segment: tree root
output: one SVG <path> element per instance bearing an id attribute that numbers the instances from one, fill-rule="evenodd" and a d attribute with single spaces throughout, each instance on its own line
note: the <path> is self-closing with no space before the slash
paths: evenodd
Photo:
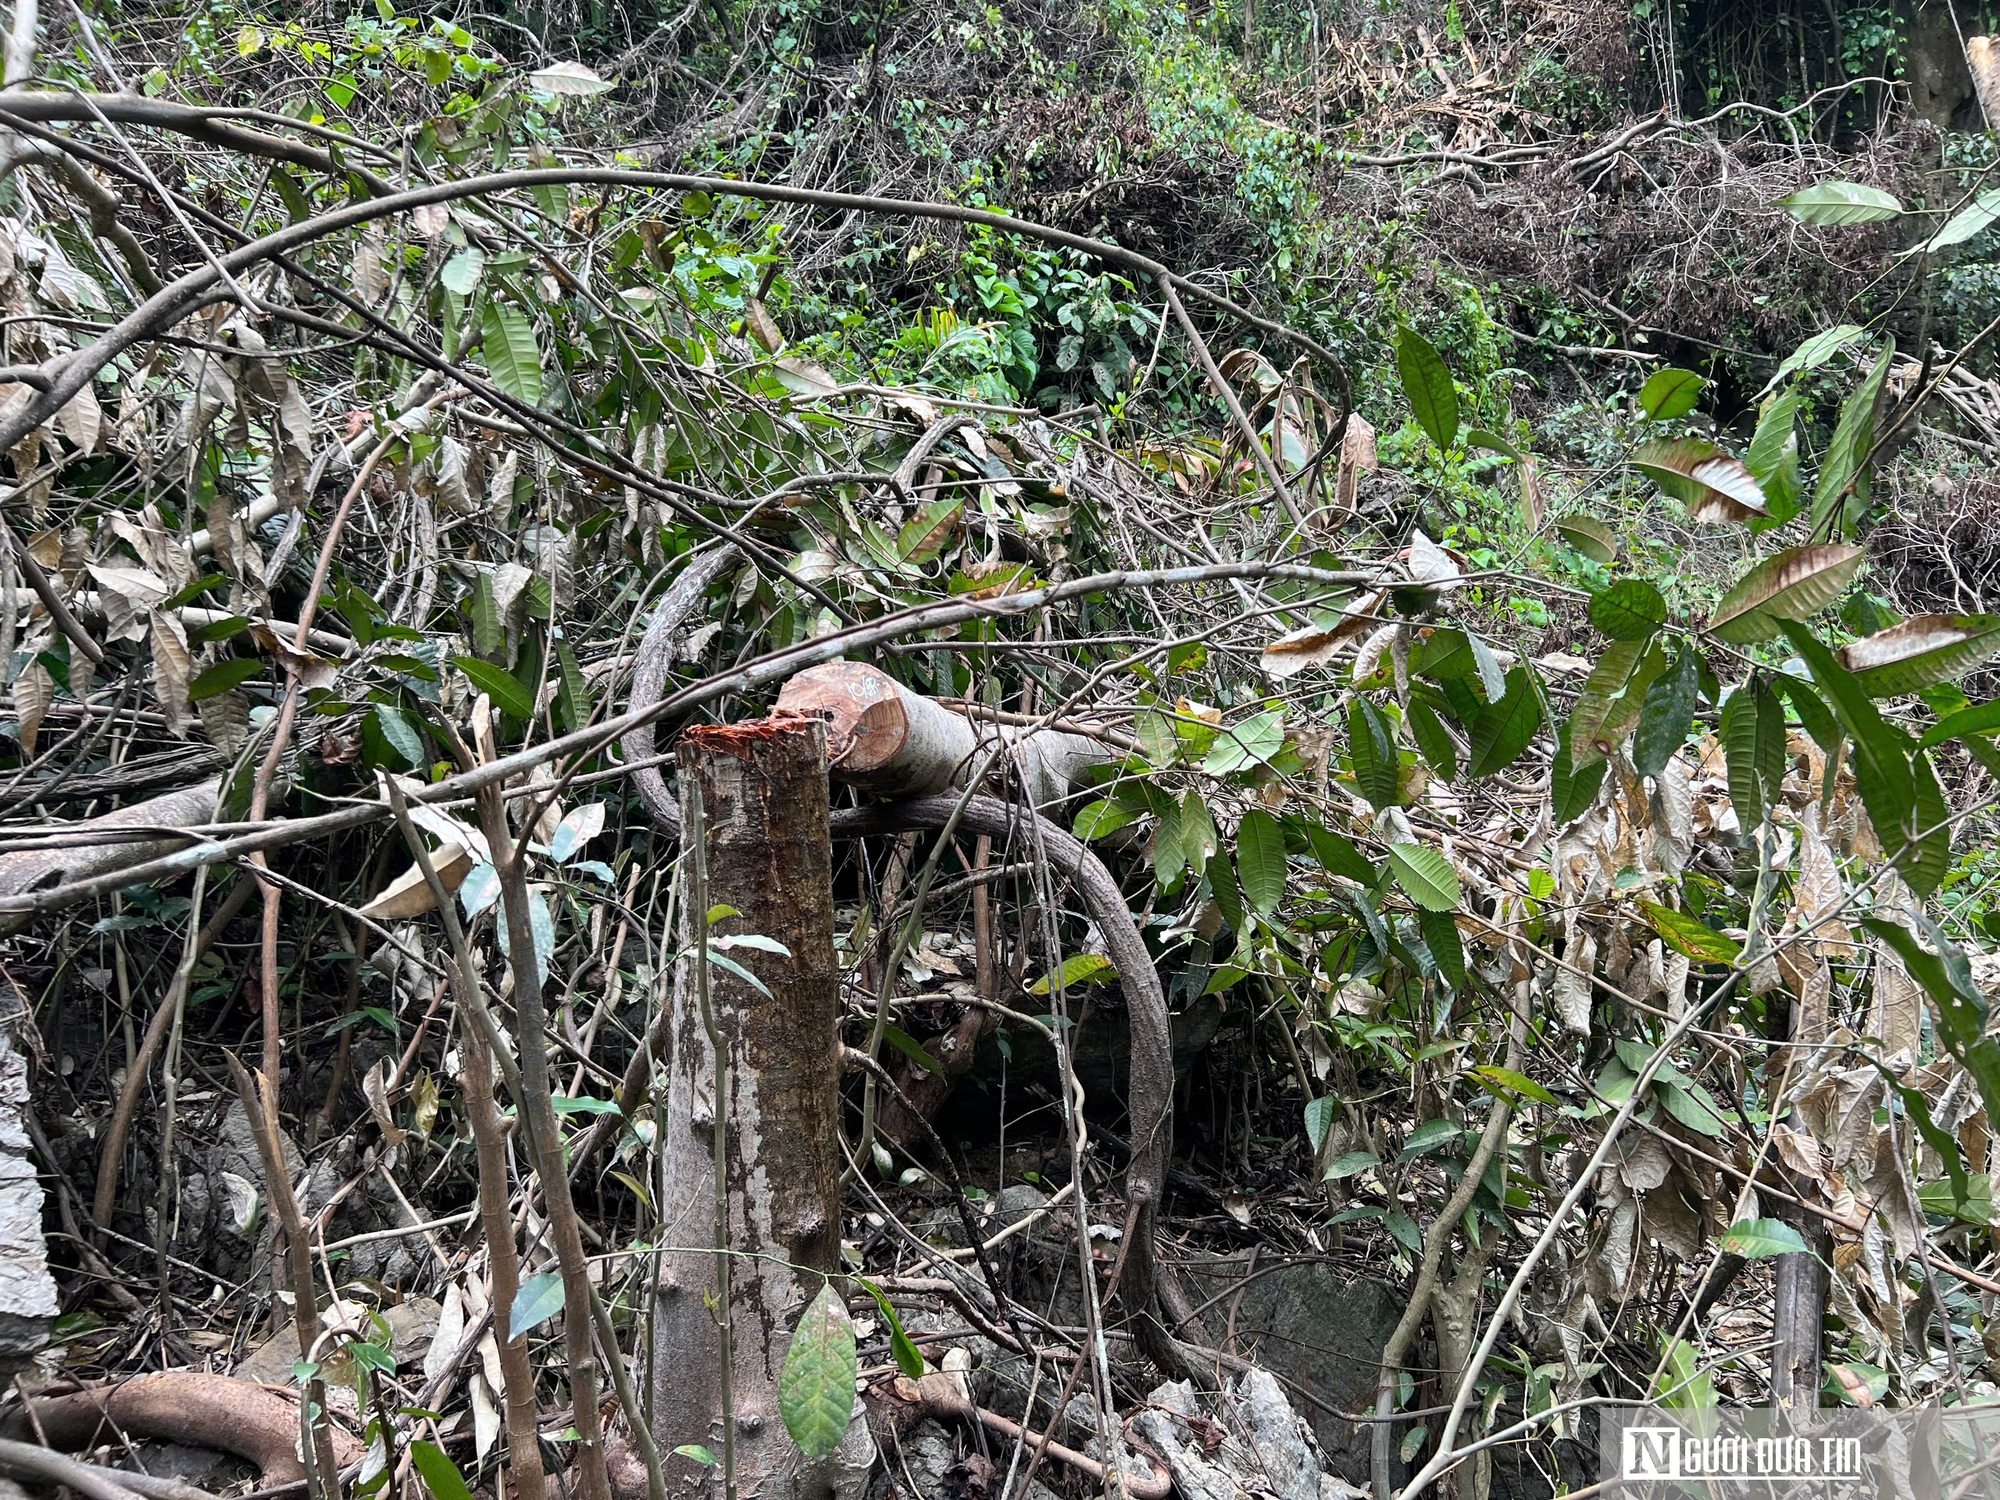
<path id="1" fill-rule="evenodd" d="M 187 1372 L 147 1374 L 119 1384 L 94 1387 L 63 1396 L 33 1401 L 30 1409 L 15 1409 L 0 1426 L 0 1434 L 17 1441 L 32 1440 L 38 1427 L 50 1447 L 74 1452 L 123 1436 L 155 1438 L 232 1453 L 257 1465 L 265 1488 L 302 1481 L 306 1472 L 298 1457 L 299 1415 L 297 1404 L 260 1384 L 227 1376 Z M 364 1447 L 350 1434 L 328 1422 L 337 1464 L 343 1468 L 362 1459 Z"/>

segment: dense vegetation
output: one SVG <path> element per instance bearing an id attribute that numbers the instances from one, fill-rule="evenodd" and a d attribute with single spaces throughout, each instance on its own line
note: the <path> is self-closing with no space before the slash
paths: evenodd
<path id="1" fill-rule="evenodd" d="M 720 0 L 488 12 L 16 3 L 0 115 L 0 668 L 0 904 L 62 1319 L 29 1384 L 218 1369 L 273 1341 L 318 1430 L 309 1483 L 528 1493 L 565 1467 L 585 1495 L 737 1485 L 736 1433 L 654 1431 L 656 1263 L 711 1231 L 669 1196 L 668 1014 L 770 985 L 792 949 L 705 901 L 672 792 L 679 730 L 759 718 L 804 667 L 866 661 L 979 731 L 932 781 L 860 782 L 833 752 L 843 1224 L 771 1338 L 790 1438 L 828 1464 L 867 1426 L 858 1479 L 922 1499 L 911 1424 L 967 1414 L 927 1383 L 973 1348 L 1036 1371 L 1014 1417 L 1070 1430 L 1061 1460 L 969 1426 L 942 1490 L 1004 1497 L 1009 1464 L 1081 1494 L 1166 1379 L 1251 1381 L 1220 1259 L 1229 1252 L 1386 1283 L 1402 1310 L 1346 1384 L 1285 1368 L 1332 1472 L 1388 1493 L 1547 1493 L 1589 1482 L 1573 1445 L 1604 1401 L 1963 1404 L 1993 1392 L 1996 895 L 2000 390 L 2000 191 L 1978 8 L 1403 4 Z M 424 1295 L 444 1326 L 412 1357 L 388 1317 Z M 1080 735 L 1052 792 L 1029 745 Z M 721 1214 L 719 1261 L 762 1256 Z"/>

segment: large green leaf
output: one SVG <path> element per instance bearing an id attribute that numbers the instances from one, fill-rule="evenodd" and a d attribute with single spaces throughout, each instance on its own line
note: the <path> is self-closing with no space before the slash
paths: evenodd
<path id="1" fill-rule="evenodd" d="M 1594 756 L 1580 767 L 1575 764 L 1569 746 L 1571 725 L 1566 724 L 1560 732 L 1551 767 L 1551 803 L 1554 822 L 1558 830 L 1584 815 L 1595 802 L 1606 774 L 1607 762 L 1603 756 Z"/>
<path id="2" fill-rule="evenodd" d="M 1741 1221 L 1732 1225 L 1718 1238 L 1718 1250 L 1748 1260 L 1753 1260 L 1787 1254 L 1809 1253 L 1807 1242 L 1796 1229 L 1780 1220 L 1766 1218 Z"/>
<path id="3" fill-rule="evenodd" d="M 1623 641 L 1645 640 L 1657 632 L 1667 618 L 1667 606 L 1658 588 L 1644 579 L 1626 578 L 1592 595 L 1589 607 L 1590 622 L 1610 639 Z"/>
<path id="4" fill-rule="evenodd" d="M 1795 386 L 1765 401 L 1751 443 L 1744 456 L 1744 464 L 1765 492 L 1771 523 L 1782 524 L 1798 511 L 1801 494 L 1798 436 L 1796 430 L 1799 395 Z"/>
<path id="5" fill-rule="evenodd" d="M 501 710 L 517 719 L 525 721 L 534 718 L 534 702 L 527 690 L 510 674 L 490 663 L 469 657 L 454 657 L 451 662 L 480 691 L 486 693 Z"/>
<path id="6" fill-rule="evenodd" d="M 532 322 L 518 310 L 492 303 L 487 309 L 483 322 L 483 350 L 488 370 L 494 382 L 503 392 L 525 405 L 539 407 L 543 397 L 541 354 Z"/>
<path id="7" fill-rule="evenodd" d="M 1380 711 L 1365 698 L 1356 698 L 1349 705 L 1349 724 L 1350 751 L 1356 782 L 1363 796 L 1376 808 L 1386 808 L 1398 804 L 1401 784 L 1399 760 L 1392 729 Z"/>
<path id="8" fill-rule="evenodd" d="M 1990 189 L 1979 194 L 1936 231 L 1920 248 L 1923 253 L 1932 253 L 1967 241 L 1986 230 L 2000 215 L 2000 189 Z"/>
<path id="9" fill-rule="evenodd" d="M 1237 872 L 1244 894 L 1258 914 L 1268 916 L 1275 912 L 1283 896 L 1286 882 L 1286 855 L 1284 835 L 1276 820 L 1266 811 L 1254 807 L 1244 815 L 1238 827 L 1236 857 Z"/>
<path id="10" fill-rule="evenodd" d="M 1315 858 L 1327 873 L 1345 878 L 1363 886 L 1373 886 L 1380 872 L 1346 837 L 1316 821 L 1306 821 L 1305 828 L 1307 840 Z"/>
<path id="11" fill-rule="evenodd" d="M 1387 852 L 1392 874 L 1398 886 L 1419 906 L 1429 911 L 1448 912 L 1458 909 L 1462 895 L 1459 879 L 1449 860 L 1440 850 L 1424 845 L 1398 843 L 1389 845 Z"/>
<path id="12" fill-rule="evenodd" d="M 1454 992 L 1464 983 L 1467 972 L 1462 943 L 1453 913 L 1423 909 L 1419 915 L 1419 923 L 1425 944 L 1436 964 L 1440 977 L 1444 979 L 1449 989 Z"/>
<path id="13" fill-rule="evenodd" d="M 854 1331 L 842 1301 L 829 1280 L 799 1320 L 784 1361 L 779 1382 L 779 1411 L 788 1433 L 806 1458 L 816 1461 L 829 1456 L 845 1436 L 853 1409 L 857 1360 Z"/>
<path id="14" fill-rule="evenodd" d="M 1579 767 L 1608 756 L 1638 720 L 1650 684 L 1667 668 L 1667 657 L 1656 641 L 1618 641 L 1606 648 L 1580 691 L 1569 720 L 1569 743 L 1573 762 Z"/>
<path id="15" fill-rule="evenodd" d="M 1716 931 L 1689 914 L 1650 902 L 1641 902 L 1641 906 L 1649 922 L 1667 946 L 1697 962 L 1733 966 L 1741 952 L 1741 946 L 1726 935 Z"/>
<path id="16" fill-rule="evenodd" d="M 1459 401 L 1449 369 L 1435 348 L 1409 327 L 1400 328 L 1394 349 L 1400 380 L 1416 420 L 1441 451 L 1451 448 L 1458 434 L 1460 419 Z"/>
<path id="17" fill-rule="evenodd" d="M 1988 735 L 2000 730 L 2000 700 L 1961 710 L 1949 715 L 1922 736 L 1918 743 L 1920 748 L 1926 749 L 1952 739 Z"/>
<path id="18" fill-rule="evenodd" d="M 1478 778 L 1490 775 L 1513 763 L 1527 749 L 1542 721 L 1541 704 L 1526 670 L 1519 666 L 1508 674 L 1506 692 L 1499 701 L 1487 703 L 1480 710 L 1470 733 L 1469 774 Z"/>
<path id="19" fill-rule="evenodd" d="M 1707 383 L 1705 378 L 1691 371 L 1671 366 L 1654 371 L 1642 387 L 1639 398 L 1639 407 L 1646 416 L 1655 420 L 1670 420 L 1684 415 L 1693 409 Z"/>
<path id="20" fill-rule="evenodd" d="M 411 1459 L 433 1500 L 471 1500 L 471 1493 L 463 1476 L 451 1459 L 435 1444 L 419 1440 L 408 1444 Z"/>
<path id="21" fill-rule="evenodd" d="M 1897 865 L 1907 883 L 1919 896 L 1928 896 L 1938 889 L 1950 867 L 1951 822 L 1949 809 L 1927 755 L 1919 750 L 1911 758 L 1914 798 L 1911 836 L 1914 843 Z"/>
<path id="22" fill-rule="evenodd" d="M 1820 226 L 1842 226 L 1879 222 L 1899 216 L 1904 210 L 1899 199 L 1884 190 L 1863 184 L 1838 180 L 1819 183 L 1796 191 L 1778 201 L 1778 205 L 1806 224 Z"/>
<path id="23" fill-rule="evenodd" d="M 1702 657 L 1691 641 L 1682 646 L 1672 667 L 1658 676 L 1647 690 L 1633 738 L 1634 769 L 1642 776 L 1658 776 L 1686 741 L 1699 695 Z"/>
<path id="24" fill-rule="evenodd" d="M 1865 548 L 1840 544 L 1819 544 L 1789 548 L 1756 564 L 1727 592 L 1711 614 L 1708 630 L 1722 640 L 1739 644 L 1775 638 L 1779 619 L 1807 620 L 1838 598 L 1866 558 Z"/>
<path id="25" fill-rule="evenodd" d="M 1932 614 L 1913 617 L 1841 648 L 1836 657 L 1871 697 L 1902 696 L 1959 677 L 2000 654 L 2000 615 L 1961 616 Z"/>
<path id="26" fill-rule="evenodd" d="M 1871 479 L 1864 466 L 1875 440 L 1878 404 L 1895 351 L 1894 339 L 1885 341 L 1880 357 L 1862 383 L 1844 403 L 1832 439 L 1821 462 L 1813 506 L 1814 535 L 1848 536 L 1867 507 Z"/>
<path id="27" fill-rule="evenodd" d="M 1454 780 L 1458 773 L 1457 749 L 1452 737 L 1429 704 L 1422 697 L 1412 696 L 1406 711 L 1406 718 L 1420 753 L 1439 777 L 1446 781 Z"/>
<path id="28" fill-rule="evenodd" d="M 1905 846 L 1911 835 L 1910 820 L 1915 807 L 1916 787 L 1910 763 L 1911 743 L 1902 732 L 1887 724 L 1855 677 L 1840 666 L 1831 653 L 1808 629 L 1794 621 L 1781 621 L 1781 629 L 1807 665 L 1854 748 L 1853 766 L 1865 809 L 1883 847 L 1892 851 Z"/>

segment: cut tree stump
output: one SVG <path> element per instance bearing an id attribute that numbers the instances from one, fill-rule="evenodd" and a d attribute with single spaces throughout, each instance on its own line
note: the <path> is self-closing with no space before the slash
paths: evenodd
<path id="1" fill-rule="evenodd" d="M 715 1099 L 715 1062 L 691 959 L 681 958 L 675 987 L 662 1206 L 667 1238 L 656 1307 L 654 1430 L 663 1455 L 690 1443 L 723 1453 L 716 1291 L 714 1133 L 718 1111 L 726 1125 L 735 1455 L 738 1493 L 766 1500 L 843 1500 L 861 1491 L 874 1450 L 859 1403 L 839 1451 L 810 1464 L 792 1444 L 779 1414 L 779 1375 L 798 1318 L 838 1266 L 840 1233 L 839 970 L 834 949 L 825 736 L 819 721 L 780 713 L 767 720 L 690 729 L 676 747 L 683 828 L 704 828 L 708 908 L 735 908 L 710 928 L 710 941 L 751 934 L 782 944 L 785 953 L 738 945 L 726 957 L 757 975 L 763 991 L 716 964 L 709 969 L 710 1007 L 730 1065 L 728 1098 Z M 668 1490 L 677 1495 L 707 1494 L 711 1471 L 678 1455 L 667 1459 Z M 680 940 L 684 954 L 698 951 L 703 917 L 684 873 Z"/>

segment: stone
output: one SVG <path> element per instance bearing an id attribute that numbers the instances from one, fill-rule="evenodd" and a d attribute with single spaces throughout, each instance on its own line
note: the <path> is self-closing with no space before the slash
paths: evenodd
<path id="1" fill-rule="evenodd" d="M 49 1271 L 43 1227 L 43 1197 L 24 1120 L 29 1100 L 27 1059 L 16 1042 L 15 1025 L 23 1023 L 18 991 L 7 980 L 9 1013 L 0 1015 L 0 1380 L 27 1367 L 48 1342 L 59 1308 L 57 1289 Z"/>
<path id="2" fill-rule="evenodd" d="M 1360 1412 L 1372 1406 L 1381 1354 L 1403 1311 L 1403 1295 L 1383 1282 L 1358 1277 L 1328 1261 L 1310 1261 L 1250 1268 L 1247 1251 L 1195 1266 L 1191 1289 L 1196 1304 L 1218 1297 L 1207 1314 L 1212 1332 L 1221 1340 L 1233 1312 L 1234 1352 L 1337 1410 Z M 1328 1470 L 1347 1482 L 1365 1486 L 1369 1477 L 1368 1432 L 1364 1425 L 1346 1422 L 1314 1403 L 1300 1402 Z M 1242 1282 L 1240 1301 L 1227 1292 L 1231 1281 Z"/>
<path id="3" fill-rule="evenodd" d="M 1150 1392 L 1147 1408 L 1133 1418 L 1133 1431 L 1168 1462 L 1181 1500 L 1263 1500 L 1346 1500 L 1357 1493 L 1337 1476 L 1325 1472 L 1309 1427 L 1294 1411 L 1277 1380 L 1266 1370 L 1252 1368 L 1213 1396 L 1199 1397 L 1186 1382 L 1167 1383 Z"/>

